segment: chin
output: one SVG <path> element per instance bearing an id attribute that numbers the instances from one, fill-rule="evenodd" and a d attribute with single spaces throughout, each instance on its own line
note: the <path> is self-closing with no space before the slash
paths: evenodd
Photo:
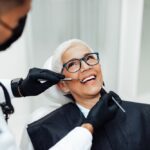
<path id="1" fill-rule="evenodd" d="M 86 95 L 96 95 L 100 93 L 101 88 L 93 87 L 91 88 L 90 88 L 84 92 L 88 94 Z"/>

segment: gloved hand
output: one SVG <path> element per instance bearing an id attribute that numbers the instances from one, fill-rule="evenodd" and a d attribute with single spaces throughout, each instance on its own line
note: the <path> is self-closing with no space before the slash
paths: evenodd
<path id="1" fill-rule="evenodd" d="M 111 91 L 110 92 L 101 97 L 99 101 L 96 104 L 90 111 L 85 122 L 88 123 L 92 124 L 94 128 L 95 129 L 99 127 L 101 127 L 108 121 L 112 119 L 115 115 L 118 109 L 118 107 L 114 101 L 113 102 L 112 97 L 114 97 L 118 103 L 121 103 L 121 100 L 119 96 L 115 93 Z"/>
<path id="2" fill-rule="evenodd" d="M 56 84 L 62 79 L 65 77 L 65 76 L 54 72 L 46 69 L 33 68 L 31 69 L 30 69 L 28 74 L 26 78 L 23 80 L 22 81 L 19 85 L 19 89 L 20 95 L 25 96 L 34 96 L 40 94 L 50 87 Z M 44 82 L 40 82 L 40 80 L 46 81 Z"/>

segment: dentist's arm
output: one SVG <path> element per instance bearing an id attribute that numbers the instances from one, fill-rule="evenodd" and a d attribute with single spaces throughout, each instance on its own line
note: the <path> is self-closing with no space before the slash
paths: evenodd
<path id="1" fill-rule="evenodd" d="M 92 125 L 87 123 L 88 124 L 84 124 L 80 127 L 77 127 L 75 128 L 71 131 L 62 139 L 51 148 L 48 150 L 60 150 L 64 149 L 73 150 L 90 150 L 92 145 L 92 139 L 93 139 L 92 137 L 93 129 Z"/>
<path id="2" fill-rule="evenodd" d="M 19 150 L 15 141 L 15 139 L 12 134 L 8 127 L 8 125 L 7 125 L 2 112 L 1 107 L 0 109 L 0 149 L 5 150 Z"/>

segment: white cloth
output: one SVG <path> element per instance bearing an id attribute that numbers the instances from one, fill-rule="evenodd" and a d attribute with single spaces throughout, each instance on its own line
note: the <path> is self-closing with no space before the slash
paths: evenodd
<path id="1" fill-rule="evenodd" d="M 11 80 L 7 79 L 0 79 L 0 82 L 4 85 L 8 92 L 11 99 L 14 98 L 11 88 Z M 0 103 L 6 102 L 5 101 L 5 99 L 3 90 L 0 86 Z"/>
<path id="2" fill-rule="evenodd" d="M 76 127 L 71 131 L 55 145 L 51 148 L 48 150 L 64 150 L 62 149 L 69 150 L 90 150 L 92 143 L 92 134 L 86 129 L 82 127 Z M 41 108 L 37 110 L 32 114 L 31 118 L 30 123 L 39 119 L 49 113 L 56 108 L 46 107 L 45 108 Z M 22 139 L 21 144 L 20 146 L 22 150 L 34 150 L 33 146 L 32 145 L 31 141 L 26 130 L 25 129 Z M 80 111 L 84 111 L 85 108 L 82 109 L 81 107 L 78 108 L 82 110 Z M 88 114 L 88 110 L 87 113 L 87 114 L 85 113 L 86 116 Z"/>
<path id="3" fill-rule="evenodd" d="M 88 115 L 90 110 L 82 106 L 78 103 L 76 103 L 76 104 L 80 110 L 83 114 L 86 119 Z"/>

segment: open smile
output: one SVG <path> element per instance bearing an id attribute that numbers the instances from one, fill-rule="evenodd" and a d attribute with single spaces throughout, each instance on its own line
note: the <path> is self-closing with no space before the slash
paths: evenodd
<path id="1" fill-rule="evenodd" d="M 83 85 L 84 84 L 92 80 L 95 80 L 96 79 L 96 75 L 91 75 L 89 76 L 84 78 L 80 81 Z"/>

